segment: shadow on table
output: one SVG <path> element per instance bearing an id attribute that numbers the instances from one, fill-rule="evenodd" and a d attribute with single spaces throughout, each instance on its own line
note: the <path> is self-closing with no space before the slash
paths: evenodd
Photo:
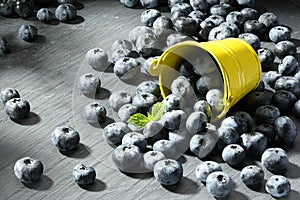
<path id="1" fill-rule="evenodd" d="M 99 192 L 104 190 L 105 188 L 106 190 L 106 184 L 102 181 L 98 179 L 95 179 L 94 183 L 89 185 L 80 185 L 78 184 L 79 187 L 85 190 L 93 192 Z"/>
<path id="2" fill-rule="evenodd" d="M 123 172 L 122 172 L 123 174 L 131 178 L 138 179 L 146 179 L 153 178 L 153 172 L 136 173 Z"/>
<path id="3" fill-rule="evenodd" d="M 288 166 L 287 172 L 286 172 L 285 176 L 288 178 L 292 179 L 296 179 L 300 177 L 300 167 L 295 164 L 290 162 Z"/>
<path id="4" fill-rule="evenodd" d="M 68 151 L 66 152 L 60 151 L 61 154 L 68 157 L 75 158 L 83 158 L 87 157 L 90 153 L 89 149 L 83 144 L 81 143 L 79 143 L 77 147 L 73 150 Z"/>
<path id="5" fill-rule="evenodd" d="M 30 189 L 38 190 L 39 191 L 44 191 L 49 189 L 53 184 L 52 178 L 51 180 L 47 175 L 43 175 L 38 181 L 30 183 L 23 183 L 22 181 L 22 184 L 26 187 Z"/>
<path id="6" fill-rule="evenodd" d="M 258 192 L 263 193 L 267 193 L 265 189 L 265 186 L 267 181 L 265 178 L 261 183 L 257 185 L 249 186 L 246 185 L 246 187 L 247 187 L 252 190 Z"/>
<path id="7" fill-rule="evenodd" d="M 194 181 L 186 177 L 182 177 L 181 181 L 178 183 L 174 185 L 162 185 L 164 188 L 171 192 L 181 194 L 195 194 L 199 192 L 200 190 L 201 189 L 199 184 L 198 184 Z"/>
<path id="8" fill-rule="evenodd" d="M 73 24 L 73 25 L 82 23 L 84 20 L 85 19 L 81 16 L 77 16 L 74 20 L 71 20 L 62 22 L 62 23 L 69 24 Z"/>
<path id="9" fill-rule="evenodd" d="M 96 128 L 104 128 L 108 125 L 115 122 L 115 120 L 114 119 L 110 117 L 106 117 L 106 121 L 102 123 L 87 123 Z"/>
<path id="10" fill-rule="evenodd" d="M 30 112 L 26 118 L 22 119 L 12 119 L 12 121 L 21 125 L 28 125 L 26 126 L 34 125 L 40 122 L 41 120 L 40 116 L 33 112 Z"/>
<path id="11" fill-rule="evenodd" d="M 299 200 L 300 198 L 300 193 L 298 192 L 299 191 L 291 190 L 290 194 L 287 196 L 279 199 L 285 200 L 284 199 L 296 200 Z"/>
<path id="12" fill-rule="evenodd" d="M 95 99 L 99 100 L 108 99 L 110 97 L 111 93 L 112 92 L 107 89 L 102 87 L 100 87 L 99 91 L 96 92 L 98 93 L 92 94 L 83 94 L 87 97 L 91 99 Z"/>
<path id="13" fill-rule="evenodd" d="M 42 35 L 38 35 L 35 41 L 33 42 L 37 43 L 42 44 L 46 43 L 47 39 L 46 37 Z"/>
<path id="14" fill-rule="evenodd" d="M 235 200 L 249 200 L 249 197 L 248 197 L 244 194 L 240 192 L 233 190 L 227 198 L 223 198 L 215 197 L 216 200 L 222 200 L 226 199 Z"/>

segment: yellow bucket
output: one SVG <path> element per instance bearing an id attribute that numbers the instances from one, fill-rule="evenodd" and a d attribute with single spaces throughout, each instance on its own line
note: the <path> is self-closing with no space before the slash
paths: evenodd
<path id="1" fill-rule="evenodd" d="M 257 54 L 253 48 L 246 42 L 237 38 L 226 38 L 228 39 L 198 43 L 194 41 L 187 41 L 176 44 L 166 49 L 162 55 L 157 59 L 153 60 L 150 69 L 150 74 L 153 76 L 159 76 L 159 80 L 161 92 L 164 99 L 170 92 L 170 87 L 173 80 L 179 75 L 177 69 L 183 58 L 186 60 L 192 59 L 192 55 L 196 52 L 198 57 L 203 56 L 209 57 L 216 62 L 217 67 L 218 67 L 222 77 L 224 86 L 224 94 L 223 101 L 224 107 L 222 112 L 212 120 L 216 121 L 224 116 L 232 106 L 248 93 L 259 85 L 262 74 L 261 64 Z"/>

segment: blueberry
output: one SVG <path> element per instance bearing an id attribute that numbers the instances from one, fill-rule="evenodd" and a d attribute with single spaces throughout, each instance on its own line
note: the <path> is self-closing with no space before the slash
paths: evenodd
<path id="1" fill-rule="evenodd" d="M 233 166 L 240 166 L 244 161 L 246 156 L 245 151 L 240 145 L 236 144 L 229 144 L 223 149 L 222 154 L 222 158 L 228 165 Z"/>
<path id="2" fill-rule="evenodd" d="M 184 107 L 185 103 L 185 102 L 182 96 L 178 94 L 171 94 L 173 93 L 170 94 L 162 101 L 165 105 L 165 112 L 171 111 L 172 110 L 179 110 Z"/>
<path id="3" fill-rule="evenodd" d="M 95 124 L 102 123 L 106 121 L 106 108 L 98 103 L 96 101 L 85 106 L 84 111 L 84 116 L 88 123 Z"/>
<path id="4" fill-rule="evenodd" d="M 15 0 L 4 0 L 0 2 L 0 15 L 5 16 L 11 16 L 14 12 L 14 4 Z"/>
<path id="5" fill-rule="evenodd" d="M 272 100 L 272 96 L 274 95 L 265 92 L 259 91 L 255 91 L 250 93 L 245 97 L 244 101 L 243 99 L 245 105 L 247 105 L 246 109 L 249 113 L 250 114 L 254 114 L 257 108 L 264 105 L 270 105 Z"/>
<path id="6" fill-rule="evenodd" d="M 199 34 L 199 35 L 201 39 L 208 40 L 208 36 L 210 31 L 211 31 L 211 29 L 217 26 L 213 21 L 209 20 L 206 18 L 205 20 L 200 23 L 200 29 L 201 27 Z"/>
<path id="7" fill-rule="evenodd" d="M 90 49 L 86 54 L 86 60 L 90 66 L 97 70 L 104 69 L 108 66 L 108 56 L 106 52 L 102 49 L 98 48 L 92 48 L 94 49 Z"/>
<path id="8" fill-rule="evenodd" d="M 122 80 L 127 80 L 131 79 L 137 75 L 141 70 L 141 64 L 137 59 L 128 57 L 123 57 L 125 58 L 119 58 L 121 59 L 117 60 L 114 66 L 113 70 L 116 76 L 120 78 Z"/>
<path id="9" fill-rule="evenodd" d="M 131 42 L 127 40 L 123 39 L 118 39 L 114 41 L 112 45 L 111 49 L 114 51 L 118 49 L 126 49 L 130 51 L 132 50 L 133 46 Z"/>
<path id="10" fill-rule="evenodd" d="M 289 28 L 282 26 L 276 26 L 272 28 L 271 29 L 269 33 L 269 36 L 270 40 L 276 43 L 282 41 L 287 40 L 291 38 L 291 30 Z"/>
<path id="11" fill-rule="evenodd" d="M 75 3 L 78 1 L 76 0 L 57 0 L 58 5 L 59 4 L 62 4 L 67 3 L 75 5 Z M 42 0 L 40 0 L 40 1 L 41 1 Z"/>
<path id="12" fill-rule="evenodd" d="M 173 80 L 171 84 L 171 90 L 172 94 L 179 95 L 184 96 L 182 97 L 187 97 L 191 98 L 194 93 L 194 91 L 189 80 L 189 79 L 184 76 L 179 76 Z"/>
<path id="13" fill-rule="evenodd" d="M 180 66 L 178 68 L 178 72 L 182 75 L 188 78 L 189 77 L 195 76 L 194 75 L 193 67 L 191 63 L 185 60 L 183 60 L 180 64 Z M 175 36 L 176 35 L 182 35 L 180 34 L 171 34 Z"/>
<path id="14" fill-rule="evenodd" d="M 264 172 L 262 168 L 258 166 L 254 165 L 250 165 L 243 168 L 240 174 L 240 177 L 243 183 L 248 186 L 253 186 L 260 185 L 264 178 Z"/>
<path id="15" fill-rule="evenodd" d="M 216 162 L 212 161 L 204 161 L 197 165 L 195 172 L 196 176 L 196 178 L 199 180 L 203 182 L 206 182 L 206 180 L 209 174 L 213 173 L 211 172 L 222 171 L 221 165 Z"/>
<path id="16" fill-rule="evenodd" d="M 23 18 L 28 17 L 32 15 L 34 10 L 34 2 L 31 0 L 15 0 L 14 3 L 14 10 L 17 15 Z"/>
<path id="17" fill-rule="evenodd" d="M 145 58 L 147 58 L 155 56 L 159 56 L 161 53 L 161 49 L 159 45 L 160 45 L 158 38 L 155 34 L 151 33 L 143 33 L 137 37 L 135 45 L 138 53 Z"/>
<path id="18" fill-rule="evenodd" d="M 153 145 L 153 150 L 156 151 L 162 152 L 166 157 L 167 158 L 173 158 L 175 154 L 176 150 L 174 143 L 172 141 L 164 139 L 163 139 L 156 141 Z"/>
<path id="19" fill-rule="evenodd" d="M 173 21 L 174 27 L 175 30 L 186 35 L 191 36 L 196 35 L 199 31 L 199 26 L 196 20 L 190 17 L 181 17 L 177 18 Z"/>
<path id="20" fill-rule="evenodd" d="M 168 135 L 168 131 L 163 125 L 163 124 L 158 121 L 151 121 L 147 123 L 143 129 L 143 134 L 146 138 L 149 144 L 152 144 L 159 140 L 164 139 L 166 139 Z"/>
<path id="21" fill-rule="evenodd" d="M 107 143 L 111 145 L 116 145 L 114 146 L 120 145 L 125 134 L 131 132 L 131 129 L 125 123 L 121 122 L 116 122 L 108 125 L 103 129 L 103 136 Z"/>
<path id="22" fill-rule="evenodd" d="M 152 61 L 159 58 L 159 56 L 153 56 L 155 57 L 150 57 L 145 60 L 143 64 L 142 69 L 144 69 L 144 73 L 145 71 L 147 75 L 150 75 L 150 68 L 152 64 Z"/>
<path id="23" fill-rule="evenodd" d="M 252 8 L 244 8 L 240 11 L 243 16 L 248 20 L 254 20 L 258 19 L 259 15 L 259 13 L 256 9 Z"/>
<path id="24" fill-rule="evenodd" d="M 0 55 L 6 54 L 10 53 L 10 46 L 6 39 L 4 39 L 4 38 L 0 36 Z"/>
<path id="25" fill-rule="evenodd" d="M 261 80 L 259 84 L 254 91 L 257 91 L 264 92 L 266 88 L 265 84 L 263 80 Z"/>
<path id="26" fill-rule="evenodd" d="M 280 148 L 268 148 L 270 149 L 266 149 L 262 155 L 261 160 L 262 163 L 266 168 L 267 169 L 273 173 L 284 173 L 287 169 L 289 162 L 288 156 L 284 150 Z"/>
<path id="27" fill-rule="evenodd" d="M 190 1 L 188 0 L 168 0 L 168 7 L 171 9 L 175 4 L 180 3 L 187 3 Z"/>
<path id="28" fill-rule="evenodd" d="M 69 126 L 62 125 L 57 127 L 52 131 L 52 143 L 61 151 L 69 151 L 75 149 L 79 143 L 80 139 L 80 136 L 78 132 L 73 128 Z"/>
<path id="29" fill-rule="evenodd" d="M 5 103 L 4 109 L 7 115 L 12 119 L 22 119 L 27 117 L 30 111 L 30 105 L 28 101 L 20 98 L 13 98 L 9 100 Z"/>
<path id="30" fill-rule="evenodd" d="M 88 95 L 93 95 L 99 92 L 101 84 L 101 82 L 99 78 L 97 77 L 92 73 L 88 73 L 79 77 L 78 81 L 77 82 L 77 86 L 78 88 L 83 94 Z"/>
<path id="31" fill-rule="evenodd" d="M 155 170 L 154 169 L 155 164 L 159 161 L 166 159 L 165 155 L 162 152 L 158 151 L 149 151 L 147 152 L 143 155 L 143 156 L 145 168 L 151 171 Z"/>
<path id="32" fill-rule="evenodd" d="M 204 112 L 207 117 L 208 121 L 210 121 L 212 116 L 212 112 L 210 104 L 205 100 L 199 100 L 195 102 L 194 107 L 193 106 L 194 111 L 199 111 Z"/>
<path id="33" fill-rule="evenodd" d="M 153 30 L 149 27 L 145 26 L 138 26 L 134 28 L 129 31 L 129 41 L 134 45 L 136 45 L 136 41 L 139 36 L 146 33 L 154 34 Z M 155 20 L 156 21 L 162 17 L 163 16 L 159 17 Z M 155 23 L 156 22 L 153 22 L 153 28 Z"/>
<path id="34" fill-rule="evenodd" d="M 176 3 L 173 7 L 172 5 L 171 11 L 171 15 L 177 10 L 185 10 L 188 14 L 193 11 L 193 10 L 192 6 L 188 3 Z"/>
<path id="35" fill-rule="evenodd" d="M 135 94 L 132 98 L 132 105 L 136 106 L 142 113 L 146 113 L 149 112 L 150 109 L 158 100 L 156 96 L 150 93 L 138 93 L 140 94 Z"/>
<path id="36" fill-rule="evenodd" d="M 238 142 L 239 138 L 239 134 L 234 128 L 226 126 L 222 126 L 218 128 L 218 135 L 219 139 L 218 140 L 217 147 L 219 150 L 223 150 L 227 145 L 232 144 L 236 144 Z"/>
<path id="37" fill-rule="evenodd" d="M 280 112 L 278 108 L 274 106 L 270 105 L 265 105 L 257 108 L 255 114 L 256 118 L 256 122 L 258 125 L 261 124 L 270 124 L 272 125 L 277 118 L 280 117 Z"/>
<path id="38" fill-rule="evenodd" d="M 229 12 L 230 9 L 228 8 L 231 8 L 229 4 L 229 6 L 226 6 L 226 4 L 221 4 L 219 5 L 214 5 L 210 7 L 210 14 L 213 15 L 218 15 L 223 17 L 227 17 L 226 16 Z"/>
<path id="39" fill-rule="evenodd" d="M 235 121 L 240 121 L 240 120 L 245 122 L 247 126 L 247 131 L 251 131 L 253 126 L 253 120 L 250 114 L 244 111 L 237 111 L 234 113 L 234 117 Z"/>
<path id="40" fill-rule="evenodd" d="M 219 4 L 220 0 L 206 0 L 209 5 L 212 6 L 218 4 Z"/>
<path id="41" fill-rule="evenodd" d="M 293 106 L 297 100 L 297 97 L 291 92 L 284 90 L 277 90 L 272 98 L 272 105 L 276 106 L 280 111 L 281 114 L 289 114 L 292 109 Z"/>
<path id="42" fill-rule="evenodd" d="M 178 32 L 174 33 L 173 33 L 167 36 L 166 43 L 168 47 L 172 46 L 173 45 L 184 41 L 188 41 L 193 40 L 192 38 L 188 36 Z"/>
<path id="43" fill-rule="evenodd" d="M 122 105 L 118 110 L 118 116 L 121 122 L 127 123 L 128 119 L 134 114 L 138 112 L 138 108 L 130 103 L 129 103 Z"/>
<path id="44" fill-rule="evenodd" d="M 275 83 L 278 79 L 282 77 L 282 73 L 281 75 L 278 71 L 269 71 L 267 72 L 263 75 L 263 79 L 266 83 L 267 84 L 272 88 L 274 88 L 275 84 Z"/>
<path id="45" fill-rule="evenodd" d="M 300 70 L 299 72 L 297 68 L 295 75 L 294 73 L 294 78 L 298 81 L 300 82 Z"/>
<path id="46" fill-rule="evenodd" d="M 289 41 L 285 40 L 287 41 L 281 41 L 275 44 L 274 48 L 274 52 L 277 57 L 281 59 L 288 55 L 295 55 L 297 51 L 296 50 L 296 46 L 293 42 Z"/>
<path id="47" fill-rule="evenodd" d="M 271 195 L 276 198 L 280 198 L 286 196 L 288 196 L 291 190 L 291 187 L 290 183 L 286 177 L 279 175 L 272 175 L 267 181 L 265 187 L 266 191 Z"/>
<path id="48" fill-rule="evenodd" d="M 210 193 L 216 197 L 225 197 L 230 194 L 233 188 L 233 182 L 231 178 L 227 173 L 221 171 L 217 171 L 209 174 L 206 180 L 206 187 L 209 193 Z"/>
<path id="49" fill-rule="evenodd" d="M 197 156 L 201 159 L 209 155 L 212 151 L 217 142 L 217 135 L 216 130 L 212 130 L 214 131 L 209 131 L 206 133 L 197 134 L 192 137 L 190 141 L 190 150 Z"/>
<path id="50" fill-rule="evenodd" d="M 63 3 L 65 4 L 61 4 L 56 8 L 55 12 L 55 16 L 58 20 L 62 22 L 66 22 L 71 21 L 76 19 L 77 15 L 77 10 L 75 6 L 71 4 L 67 3 Z"/>
<path id="51" fill-rule="evenodd" d="M 240 30 L 243 30 L 244 23 L 246 22 L 246 18 L 243 16 L 241 12 L 237 11 L 233 11 L 229 13 L 226 17 L 226 21 L 232 23 L 233 23 L 238 26 Z"/>
<path id="52" fill-rule="evenodd" d="M 187 15 L 192 18 L 196 21 L 199 26 L 200 24 L 204 19 L 205 21 L 206 15 L 204 13 L 199 10 L 195 10 L 193 11 Z"/>
<path id="53" fill-rule="evenodd" d="M 200 111 L 193 111 L 188 117 L 186 121 L 186 128 L 188 132 L 192 134 L 196 134 L 196 133 L 204 131 L 206 127 L 208 121 L 207 117 L 205 113 Z"/>
<path id="54" fill-rule="evenodd" d="M 25 41 L 30 42 L 34 41 L 37 37 L 38 33 L 38 31 L 36 27 L 32 25 L 22 25 L 19 29 L 18 33 L 19 37 L 23 39 Z"/>
<path id="55" fill-rule="evenodd" d="M 299 66 L 297 59 L 293 56 L 291 55 L 287 55 L 289 56 L 285 56 L 281 61 L 278 66 L 278 72 L 283 75 L 292 75 L 294 72 Z"/>
<path id="56" fill-rule="evenodd" d="M 149 93 L 153 94 L 158 97 L 161 95 L 160 88 L 159 84 L 157 82 L 153 81 L 144 81 L 140 83 L 136 88 L 136 92 L 137 94 L 142 93 Z"/>
<path id="57" fill-rule="evenodd" d="M 146 150 L 147 142 L 146 137 L 142 134 L 135 132 L 130 132 L 128 133 L 127 133 L 123 136 L 122 141 L 122 145 L 133 145 L 137 146 L 140 150 L 140 152 L 144 152 Z"/>
<path id="58" fill-rule="evenodd" d="M 110 95 L 109 100 L 109 105 L 116 111 L 117 111 L 121 108 L 120 107 L 124 105 L 132 102 L 132 96 L 125 91 L 117 91 L 115 92 L 114 92 Z"/>
<path id="59" fill-rule="evenodd" d="M 172 142 L 174 145 L 175 152 L 173 156 L 171 157 L 176 158 L 177 158 L 181 156 L 182 154 L 188 150 L 189 146 L 190 139 L 191 137 L 189 133 L 183 128 L 175 131 L 170 131 L 168 134 L 168 140 Z"/>
<path id="60" fill-rule="evenodd" d="M 36 15 L 38 20 L 44 22 L 48 22 L 52 21 L 54 17 L 54 13 L 52 12 L 53 11 L 47 8 L 42 8 L 38 10 L 37 15 Z"/>
<path id="61" fill-rule="evenodd" d="M 161 5 L 162 1 L 160 0 L 140 0 L 141 5 L 145 8 L 149 8 L 147 9 L 152 8 L 159 7 Z"/>
<path id="62" fill-rule="evenodd" d="M 117 168 L 121 171 L 125 172 L 138 173 L 140 168 L 141 160 L 142 162 L 143 156 L 141 152 L 140 153 L 140 148 L 134 145 L 119 145 L 119 146 L 115 148 L 112 154 L 112 159 Z"/>
<path id="63" fill-rule="evenodd" d="M 137 6 L 140 5 L 140 0 L 123 0 L 123 4 L 127 7 L 132 8 Z"/>
<path id="64" fill-rule="evenodd" d="M 296 100 L 298 101 L 294 104 L 293 109 L 293 114 L 298 118 L 300 118 L 300 100 Z"/>
<path id="65" fill-rule="evenodd" d="M 223 17 L 219 15 L 212 15 L 208 16 L 205 20 L 207 20 L 213 22 L 213 23 L 215 26 L 219 26 L 221 23 L 225 22 L 225 21 L 224 17 Z"/>
<path id="66" fill-rule="evenodd" d="M 226 22 L 226 21 L 222 23 L 218 26 L 226 29 L 229 28 L 232 30 L 233 34 L 232 38 L 233 37 L 237 37 L 240 33 L 240 30 L 237 25 L 231 22 Z"/>
<path id="67" fill-rule="evenodd" d="M 244 7 L 254 7 L 255 1 L 256 0 L 236 0 L 239 6 Z"/>
<path id="68" fill-rule="evenodd" d="M 88 167 L 82 164 L 78 164 L 80 165 L 76 165 L 73 169 L 72 174 L 74 181 L 80 185 L 86 185 L 93 184 L 96 176 L 96 172 L 94 168 L 92 167 Z"/>
<path id="69" fill-rule="evenodd" d="M 263 39 L 265 35 L 266 30 L 266 26 L 262 23 L 261 23 L 257 20 L 249 20 L 244 23 L 244 29 L 243 29 L 245 33 L 251 33 L 256 35 L 261 39 Z"/>
<path id="70" fill-rule="evenodd" d="M 207 101 L 211 106 L 213 113 L 217 113 L 217 114 L 222 112 L 224 107 L 223 98 L 224 95 L 222 91 L 218 89 L 212 89 L 208 91 L 206 95 L 206 99 Z"/>
<path id="71" fill-rule="evenodd" d="M 185 124 L 187 117 L 184 111 L 180 110 L 172 110 L 165 113 L 164 114 L 161 119 L 165 127 L 171 131 L 173 131 L 177 130 L 181 127 L 185 127 Z"/>
<path id="72" fill-rule="evenodd" d="M 198 75 L 201 76 L 215 72 L 217 68 L 216 64 L 215 64 L 211 58 L 207 56 L 202 56 L 204 57 L 199 57 L 192 62 L 194 72 Z"/>
<path id="73" fill-rule="evenodd" d="M 250 44 L 253 48 L 253 49 L 258 50 L 260 47 L 260 39 L 258 38 L 259 37 L 251 33 L 243 33 L 241 34 L 237 37 L 245 41 Z"/>
<path id="74" fill-rule="evenodd" d="M 212 28 L 210 32 L 209 31 L 208 40 L 212 41 L 215 40 L 221 40 L 226 38 L 233 37 L 235 36 L 234 32 L 230 27 L 226 26 L 218 26 L 213 28 Z"/>
<path id="75" fill-rule="evenodd" d="M 235 2 L 236 4 L 235 0 L 220 0 L 219 3 L 220 4 L 224 4 L 222 5 L 227 4 L 231 6 L 235 6 Z"/>
<path id="76" fill-rule="evenodd" d="M 7 101 L 9 101 L 11 99 L 16 98 L 20 98 L 20 94 L 19 93 L 17 90 L 18 89 L 12 88 L 6 88 L 2 89 L 0 94 L 0 98 L 3 104 L 5 105 Z"/>
<path id="77" fill-rule="evenodd" d="M 25 157 L 20 159 L 15 163 L 14 168 L 14 172 L 17 178 L 23 182 L 26 183 L 30 183 L 39 180 L 43 173 L 43 166 L 42 162 L 36 159 L 33 159 L 29 157 Z"/>
<path id="78" fill-rule="evenodd" d="M 150 27 L 152 27 L 153 23 L 157 18 L 161 16 L 161 12 L 155 9 L 148 9 L 144 11 L 143 11 L 140 18 L 143 25 Z"/>
<path id="79" fill-rule="evenodd" d="M 233 116 L 230 116 L 226 117 L 226 118 L 222 120 L 221 125 L 221 126 L 226 127 L 231 127 L 237 131 L 237 133 L 242 134 L 246 132 L 248 128 L 247 125 L 246 121 L 240 117 Z"/>
<path id="80" fill-rule="evenodd" d="M 126 57 L 132 57 L 132 51 L 128 49 L 124 48 L 119 48 L 115 50 L 113 50 L 112 55 L 112 59 L 115 64 L 119 59 L 122 59 Z"/>
<path id="81" fill-rule="evenodd" d="M 270 124 L 262 124 L 258 126 L 256 126 L 254 131 L 257 132 L 261 133 L 267 138 L 268 142 L 268 144 L 272 143 L 275 139 L 276 135 L 275 133 L 274 126 Z"/>
<path id="82" fill-rule="evenodd" d="M 274 88 L 276 89 L 274 90 L 286 90 L 291 92 L 297 97 L 299 97 L 300 95 L 300 82 L 295 79 L 294 77 L 290 76 L 284 76 L 276 80 Z"/>
<path id="83" fill-rule="evenodd" d="M 183 175 L 183 168 L 181 164 L 178 161 L 170 159 L 165 159 L 157 162 L 154 166 L 153 173 L 154 171 L 154 176 L 158 182 L 159 181 L 162 185 L 173 185 L 179 182 L 181 179 Z"/>
<path id="84" fill-rule="evenodd" d="M 257 50 L 257 53 L 262 67 L 263 71 L 269 71 L 275 59 L 275 57 L 271 50 L 266 48 L 261 48 Z"/>
<path id="85" fill-rule="evenodd" d="M 207 0 L 190 0 L 190 4 L 193 8 L 194 10 L 198 10 L 204 13 L 206 13 L 207 12 L 209 7 L 208 4 Z"/>
<path id="86" fill-rule="evenodd" d="M 259 156 L 264 152 L 267 146 L 267 138 L 261 133 L 257 132 L 253 132 L 251 133 L 245 133 L 240 136 L 241 138 L 241 145 L 245 150 L 248 155 L 255 156 L 253 157 Z"/>
<path id="87" fill-rule="evenodd" d="M 275 14 L 270 12 L 266 12 L 266 13 L 261 14 L 258 19 L 259 22 L 265 24 L 268 29 L 270 29 L 275 26 L 278 25 L 278 18 Z"/>
<path id="88" fill-rule="evenodd" d="M 278 137 L 281 141 L 285 143 L 290 144 L 294 142 L 297 135 L 297 128 L 295 124 L 292 119 L 286 116 L 281 116 L 275 120 L 274 125 L 275 132 Z"/>
<path id="89" fill-rule="evenodd" d="M 173 25 L 172 21 L 169 17 L 165 16 L 161 16 L 157 18 L 153 23 L 153 28 L 155 33 L 158 37 L 160 36 L 164 36 L 164 34 L 169 34 L 170 30 L 173 29 Z"/>

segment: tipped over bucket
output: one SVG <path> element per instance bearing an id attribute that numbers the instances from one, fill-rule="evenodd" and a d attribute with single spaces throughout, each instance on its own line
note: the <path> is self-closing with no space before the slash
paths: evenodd
<path id="1" fill-rule="evenodd" d="M 201 58 L 206 62 L 208 59 L 215 64 L 218 69 L 217 71 L 222 79 L 224 87 L 223 90 L 223 110 L 212 120 L 215 121 L 223 117 L 234 104 L 235 104 L 243 97 L 258 86 L 261 80 L 262 72 L 260 61 L 256 52 L 247 42 L 237 38 L 226 38 L 228 39 L 213 41 L 199 43 L 195 41 L 187 41 L 176 44 L 166 49 L 162 55 L 157 59 L 153 60 L 150 69 L 150 74 L 153 76 L 159 76 L 159 80 L 161 93 L 164 98 L 170 93 L 170 87 L 172 82 L 179 74 L 177 70 L 183 59 L 192 62 L 196 57 Z"/>

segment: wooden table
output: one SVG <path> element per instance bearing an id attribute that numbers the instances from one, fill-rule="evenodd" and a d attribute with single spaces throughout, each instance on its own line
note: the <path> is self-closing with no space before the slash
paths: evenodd
<path id="1" fill-rule="evenodd" d="M 197 181 L 194 174 L 194 170 L 200 161 L 195 156 L 187 155 L 180 156 L 179 161 L 183 163 L 184 177 L 179 184 L 169 187 L 163 187 L 154 179 L 151 173 L 130 175 L 119 172 L 111 160 L 112 148 L 106 144 L 102 136 L 102 127 L 95 127 L 86 123 L 81 115 L 83 106 L 93 101 L 97 101 L 106 106 L 110 120 L 117 119 L 117 115 L 108 105 L 108 98 L 111 92 L 122 90 L 133 91 L 134 83 L 125 83 L 117 79 L 109 67 L 105 72 L 94 71 L 85 61 L 85 55 L 88 50 L 95 47 L 99 47 L 105 50 L 111 55 L 110 45 L 117 39 L 127 39 L 129 30 L 141 24 L 139 18 L 143 9 L 129 9 L 122 6 L 118 0 L 82 0 L 83 9 L 77 11 L 84 21 L 77 24 L 69 24 L 59 23 L 51 25 L 44 24 L 34 19 L 6 18 L 0 16 L 0 35 L 8 40 L 11 45 L 12 53 L 0 57 L 0 87 L 14 87 L 18 89 L 23 97 L 30 102 L 32 110 L 28 119 L 19 121 L 13 121 L 6 116 L 2 105 L 0 115 L 0 180 L 1 184 L 0 199 L 6 200 L 33 199 L 156 199 L 215 199 L 207 191 L 204 185 Z M 300 47 L 300 0 L 283 1 L 275 0 L 257 1 L 257 7 L 261 10 L 267 10 L 278 15 L 280 23 L 290 26 L 293 30 L 292 37 L 296 45 Z M 19 158 L 27 156 L 39 159 L 43 162 L 45 168 L 44 175 L 39 182 L 31 184 L 22 184 L 15 176 L 13 170 L 14 164 Z M 60 153 L 51 142 L 51 131 L 60 124 L 72 125 L 79 130 L 81 137 L 80 145 L 76 150 L 66 154 Z M 238 200 L 251 199 L 273 199 L 264 191 L 264 185 L 256 191 L 247 188 L 241 181 L 239 177 L 239 171 L 222 162 L 222 167 L 233 179 L 235 183 L 235 188 L 229 198 Z M 298 135 L 294 147 L 288 151 L 290 164 L 286 175 L 292 184 L 292 191 L 286 199 L 300 199 L 300 139 Z M 89 98 L 80 94 L 76 88 L 76 81 L 79 76 L 89 71 L 101 77 L 102 85 L 101 95 L 94 98 Z M 81 163 L 93 166 L 97 172 L 97 179 L 94 185 L 84 188 L 79 187 L 72 179 L 71 173 L 74 166 Z M 18 36 L 18 28 L 23 24 L 33 24 L 39 29 L 39 39 L 31 44 L 21 40 Z M 265 170 L 265 179 L 273 175 Z M 299 47 L 297 57 L 300 62 Z M 300 124 L 298 119 L 297 126 L 300 131 Z M 211 158 L 220 162 L 220 158 Z M 269 43 L 265 46 L 273 47 Z M 146 76 L 141 76 L 143 80 Z"/>

